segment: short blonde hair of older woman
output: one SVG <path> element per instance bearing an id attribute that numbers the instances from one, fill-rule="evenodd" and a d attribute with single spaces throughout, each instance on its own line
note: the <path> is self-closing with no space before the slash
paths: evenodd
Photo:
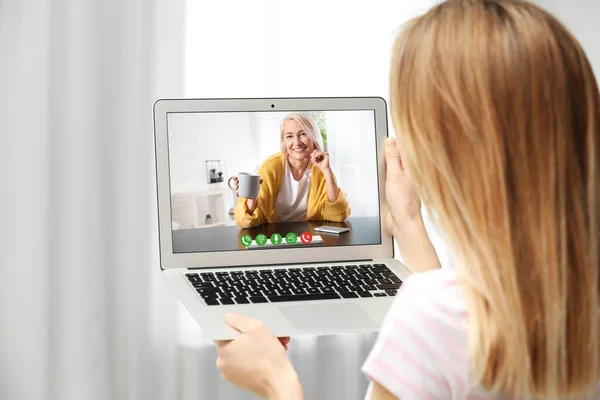
<path id="1" fill-rule="evenodd" d="M 296 112 L 287 115 L 282 121 L 280 127 L 280 138 L 281 152 L 287 156 L 287 150 L 283 143 L 284 137 L 284 126 L 286 122 L 292 120 L 298 123 L 314 144 L 315 148 L 321 151 L 324 151 L 324 146 L 320 131 L 316 123 L 309 114 L 302 112 Z"/>

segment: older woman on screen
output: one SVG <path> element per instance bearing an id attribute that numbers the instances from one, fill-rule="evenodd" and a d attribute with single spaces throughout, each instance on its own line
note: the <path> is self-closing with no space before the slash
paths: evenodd
<path id="1" fill-rule="evenodd" d="M 240 198 L 235 209 L 236 224 L 242 228 L 249 228 L 269 223 L 311 220 L 325 220 L 339 222 L 346 220 L 350 214 L 350 208 L 345 194 L 337 184 L 335 176 L 330 167 L 329 154 L 325 152 L 321 135 L 315 123 L 309 115 L 304 113 L 294 113 L 285 117 L 281 123 L 280 132 L 281 151 L 269 157 L 263 162 L 258 171 L 261 178 L 261 183 L 258 197 L 253 199 Z M 238 184 L 237 178 L 233 178 L 234 189 Z"/>

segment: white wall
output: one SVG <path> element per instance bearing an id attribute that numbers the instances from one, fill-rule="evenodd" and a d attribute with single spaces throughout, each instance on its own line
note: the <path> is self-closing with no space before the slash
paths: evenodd
<path id="1" fill-rule="evenodd" d="M 256 169 L 259 167 L 263 160 L 277 152 L 280 151 L 280 125 L 282 120 L 289 112 L 266 112 L 264 113 L 257 113 L 252 115 L 252 119 L 254 122 L 252 135 L 256 140 L 256 146 L 258 155 L 254 162 Z"/>
<path id="2" fill-rule="evenodd" d="M 380 96 L 387 97 L 388 89 L 389 51 L 394 32 L 404 21 L 425 11 L 435 0 L 406 1 L 374 0 L 362 3 L 314 0 L 253 0 L 208 1 L 188 0 L 186 87 L 188 96 L 211 97 L 255 97 Z"/>
<path id="3" fill-rule="evenodd" d="M 183 114 L 172 114 L 169 119 L 169 148 L 172 188 L 174 193 L 182 190 L 201 189 L 207 186 L 206 160 L 221 160 L 225 179 L 236 172 L 250 169 L 252 161 L 257 157 L 257 150 L 254 146 L 256 142 L 249 134 L 251 125 L 249 113 Z"/>
<path id="4" fill-rule="evenodd" d="M 374 111 L 363 111 L 353 112 L 350 119 L 348 112 L 342 111 L 325 112 L 328 146 L 332 168 L 336 173 L 336 177 L 340 186 L 347 194 L 353 216 L 378 216 L 378 199 L 377 168 L 374 117 Z"/>
<path id="5" fill-rule="evenodd" d="M 179 229 L 189 229 L 203 226 L 206 222 L 205 217 L 209 213 L 213 220 L 209 223 L 224 223 L 233 224 L 233 220 L 228 217 L 228 212 L 235 202 L 234 194 L 226 185 L 228 177 L 239 171 L 252 171 L 257 157 L 256 138 L 252 136 L 252 122 L 248 113 L 220 113 L 204 114 L 181 113 L 170 115 L 168 121 L 169 143 L 169 157 L 172 194 L 172 217 Z M 220 168 L 223 173 L 224 182 L 216 185 L 208 183 L 206 160 L 221 160 Z"/>

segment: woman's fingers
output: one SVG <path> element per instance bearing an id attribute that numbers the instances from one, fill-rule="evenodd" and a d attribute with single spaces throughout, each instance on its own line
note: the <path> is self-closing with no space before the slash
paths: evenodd
<path id="1" fill-rule="evenodd" d="M 385 151 L 385 157 L 387 170 L 386 173 L 386 178 L 391 181 L 395 181 L 399 180 L 403 173 L 402 161 L 397 147 L 397 143 L 395 137 L 390 137 L 386 140 Z"/>
<path id="2" fill-rule="evenodd" d="M 395 234 L 397 227 L 395 219 L 394 219 L 392 214 L 389 210 L 388 212 L 385 221 L 386 230 L 387 230 L 389 234 L 393 236 Z"/>
<path id="3" fill-rule="evenodd" d="M 329 154 L 318 150 L 314 150 L 313 153 L 311 153 L 310 157 L 312 162 L 317 163 L 319 163 L 323 161 L 328 155 Z"/>
<path id="4" fill-rule="evenodd" d="M 405 164 L 403 164 L 397 141 L 392 136 L 386 140 L 385 149 L 386 175 L 385 196 L 389 206 L 391 214 L 386 222 L 386 227 L 389 231 L 400 224 L 402 219 L 409 218 L 419 217 L 421 210 L 421 204 L 416 184 L 408 172 Z"/>

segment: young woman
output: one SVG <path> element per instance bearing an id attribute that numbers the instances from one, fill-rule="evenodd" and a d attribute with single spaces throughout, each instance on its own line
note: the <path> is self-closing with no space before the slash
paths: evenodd
<path id="1" fill-rule="evenodd" d="M 600 93 L 590 65 L 578 42 L 557 19 L 532 4 L 514 0 L 449 0 L 408 24 L 397 39 L 391 71 L 391 109 L 399 146 L 390 143 L 386 149 L 388 170 L 386 196 L 391 208 L 387 228 L 397 239 L 407 266 L 417 273 L 436 265 L 419 213 L 419 197 L 434 215 L 452 253 L 457 269 L 437 269 L 415 274 L 406 280 L 391 309 L 363 369 L 372 382 L 367 396 L 374 399 L 491 399 L 600 399 L 600 276 L 599 272 L 600 226 Z M 243 333 L 238 339 L 217 344 L 219 355 L 217 365 L 226 380 L 268 399 L 301 399 L 303 390 L 285 352 L 289 338 L 278 340 L 258 321 L 234 315 L 227 320 Z"/>
<path id="2" fill-rule="evenodd" d="M 280 137 L 281 151 L 267 158 L 258 170 L 262 181 L 257 199 L 240 198 L 235 209 L 236 224 L 242 228 L 251 228 L 267 223 L 313 220 L 327 220 L 341 222 L 347 219 L 350 214 L 350 208 L 345 194 L 339 187 L 329 162 L 329 154 L 324 151 L 321 135 L 315 123 L 307 113 L 293 113 L 283 118 L 280 129 Z M 237 178 L 234 178 L 234 189 L 238 186 Z"/>

